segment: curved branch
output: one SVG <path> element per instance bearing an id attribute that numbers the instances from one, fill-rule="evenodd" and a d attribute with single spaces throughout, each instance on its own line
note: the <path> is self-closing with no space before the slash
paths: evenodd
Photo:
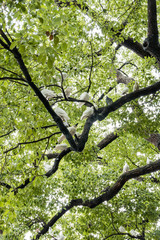
<path id="1" fill-rule="evenodd" d="M 25 80 L 18 78 L 6 77 L 2 77 L 4 78 L 0 78 L 0 80 L 3 80 L 1 81 L 5 80 L 9 80 L 11 82 L 17 83 L 21 85 L 27 86 L 29 85 L 24 83 L 25 81 Z M 20 81 L 15 81 L 18 80 Z M 23 82 L 18 82 L 21 81 Z"/>
<path id="2" fill-rule="evenodd" d="M 76 206 L 83 206 L 91 208 L 91 209 L 94 208 L 105 201 L 109 201 L 110 200 L 119 193 L 119 192 L 125 184 L 128 181 L 133 178 L 140 177 L 138 176 L 144 175 L 160 170 L 160 160 L 159 160 L 147 165 L 143 167 L 138 168 L 134 170 L 129 171 L 121 175 L 118 179 L 111 187 L 107 188 L 106 192 L 101 195 L 100 196 L 93 199 L 84 201 L 81 199 L 79 199 L 71 200 L 69 204 L 63 207 L 62 210 L 57 213 L 43 228 L 37 235 L 36 238 L 31 239 L 33 240 L 37 240 L 49 230 L 49 227 L 51 227 L 67 212 L 72 208 Z"/>
<path id="3" fill-rule="evenodd" d="M 136 54 L 142 58 L 149 57 L 151 57 L 151 54 L 144 50 L 143 45 L 138 42 L 133 40 L 133 39 L 129 37 L 122 42 L 120 44 L 125 47 L 131 50 L 136 53 Z"/>
<path id="4" fill-rule="evenodd" d="M 147 87 L 143 88 L 140 89 L 131 93 L 127 94 L 124 96 L 120 98 L 114 102 L 110 105 L 106 107 L 99 109 L 97 110 L 100 112 L 97 117 L 99 121 L 102 121 L 109 113 L 114 111 L 118 109 L 122 106 L 128 102 L 129 102 L 143 96 L 147 96 L 148 95 L 153 94 L 160 90 L 160 82 L 156 82 L 156 83 Z"/>
<path id="5" fill-rule="evenodd" d="M 23 77 L 14 72 L 5 68 L 0 66 L 0 70 L 1 69 L 5 71 L 9 72 L 20 77 L 21 78 Z M 26 80 L 24 79 L 23 79 L 24 81 Z"/>
<path id="6" fill-rule="evenodd" d="M 115 111 L 121 107 L 125 104 L 142 96 L 146 96 L 154 93 L 160 90 L 160 82 L 158 82 L 148 87 L 144 88 L 141 89 L 125 95 L 114 102 L 110 105 L 109 106 L 100 108 L 94 112 L 94 114 L 87 119 L 81 136 L 78 143 L 78 150 L 79 152 L 83 151 L 83 150 L 88 139 L 89 132 L 94 122 L 98 120 L 101 121 L 106 118 L 109 114 L 110 113 Z"/>
<path id="7" fill-rule="evenodd" d="M 48 136 L 37 140 L 26 142 L 21 142 L 16 145 L 16 146 L 5 151 L 4 152 L 4 153 L 8 153 L 8 152 L 13 150 L 17 148 L 22 145 L 30 144 L 35 143 L 48 139 L 57 134 L 61 133 L 62 132 L 58 132 L 54 133 Z"/>
<path id="8" fill-rule="evenodd" d="M 57 157 L 55 160 L 53 167 L 50 169 L 52 170 L 50 170 L 45 174 L 44 175 L 44 176 L 49 177 L 53 175 L 58 169 L 59 164 L 61 159 L 65 156 L 70 152 L 71 152 L 71 148 L 67 148 L 67 149 L 62 151 Z"/>
<path id="9" fill-rule="evenodd" d="M 39 89 L 32 81 L 32 79 L 24 62 L 21 55 L 16 47 L 14 47 L 11 51 L 10 49 L 10 44 L 8 45 L 6 45 L 1 39 L 0 42 L 2 41 L 4 48 L 12 53 L 17 61 L 21 70 L 23 73 L 25 77 L 27 82 L 40 100 L 43 104 L 48 112 L 49 112 L 53 119 L 57 124 L 57 125 L 61 131 L 66 137 L 72 148 L 73 148 L 76 152 L 77 148 L 75 141 L 74 141 L 72 136 L 65 125 L 64 124 L 60 117 L 56 114 L 45 97 L 43 95 Z M 2 30 L 1 28 L 0 30 L 1 36 L 5 35 L 5 40 L 7 37 Z M 8 40 L 9 43 L 11 42 Z M 3 35 L 2 34 L 3 32 Z"/>
<path id="10" fill-rule="evenodd" d="M 70 151 L 71 153 L 71 148 L 67 148 L 67 149 L 63 151 L 59 154 L 58 155 L 55 160 L 53 167 L 46 173 L 41 176 L 46 176 L 47 178 L 53 175 L 58 169 L 59 164 L 62 158 L 68 154 Z M 29 183 L 33 182 L 36 177 L 35 175 L 34 178 L 33 176 L 31 180 L 31 178 L 27 178 L 24 182 L 24 183 L 19 185 L 18 187 L 14 188 L 14 190 L 13 190 L 16 194 L 18 191 L 18 189 L 22 189 L 26 187 Z M 6 187 L 8 186 L 6 185 L 10 186 L 7 184 L 2 184 L 0 183 L 2 185 Z"/>
<path id="11" fill-rule="evenodd" d="M 16 130 L 15 128 L 12 130 L 11 130 L 7 133 L 0 136 L 0 138 L 7 136 Z"/>

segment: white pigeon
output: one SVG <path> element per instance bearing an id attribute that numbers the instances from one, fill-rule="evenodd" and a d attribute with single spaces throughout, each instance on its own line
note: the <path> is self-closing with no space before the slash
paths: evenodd
<path id="1" fill-rule="evenodd" d="M 51 165 L 46 163 L 45 162 L 44 167 L 45 171 L 49 171 L 51 169 Z"/>
<path id="2" fill-rule="evenodd" d="M 41 92 L 44 97 L 48 100 L 56 96 L 54 92 L 54 91 L 46 89 L 43 89 Z"/>
<path id="3" fill-rule="evenodd" d="M 139 86 L 136 80 L 135 83 L 133 87 L 133 91 L 139 90 Z"/>
<path id="4" fill-rule="evenodd" d="M 62 72 L 63 76 L 64 81 L 68 76 L 68 74 L 64 72 L 63 73 Z"/>
<path id="5" fill-rule="evenodd" d="M 146 163 L 147 164 L 153 163 L 152 162 L 148 157 Z"/>
<path id="6" fill-rule="evenodd" d="M 66 122 L 63 122 L 64 126 L 68 127 L 70 125 Z"/>
<path id="7" fill-rule="evenodd" d="M 122 95 L 126 95 L 129 91 L 129 88 L 125 86 L 122 90 L 121 93 Z"/>
<path id="8" fill-rule="evenodd" d="M 123 173 L 127 172 L 128 170 L 129 172 L 129 166 L 125 161 L 125 164 L 123 168 Z"/>
<path id="9" fill-rule="evenodd" d="M 67 87 L 65 91 L 66 98 L 68 98 L 70 96 L 72 89 L 71 87 Z"/>
<path id="10" fill-rule="evenodd" d="M 49 149 L 47 151 L 46 149 L 46 154 L 52 154 L 53 152 L 53 150 Z"/>
<path id="11" fill-rule="evenodd" d="M 76 131 L 76 127 L 72 126 L 73 127 L 68 127 L 68 131 L 69 131 L 71 135 L 75 135 Z M 60 143 L 66 138 L 64 134 L 63 134 L 59 137 L 58 142 L 59 143 Z"/>
<path id="12" fill-rule="evenodd" d="M 126 232 L 125 228 L 122 226 L 119 227 L 119 232 L 124 233 Z"/>
<path id="13" fill-rule="evenodd" d="M 89 99 L 89 94 L 86 92 L 82 93 L 80 96 L 80 100 L 88 101 Z M 78 106 L 79 108 L 85 104 L 85 102 L 78 102 Z"/>
<path id="14" fill-rule="evenodd" d="M 82 120 L 89 117 L 90 116 L 94 113 L 94 110 L 93 105 L 92 107 L 88 107 L 83 113 L 81 117 L 81 121 Z"/>
<path id="15" fill-rule="evenodd" d="M 55 148 L 55 150 L 59 151 L 60 149 L 62 151 L 67 149 L 68 145 L 67 147 L 67 144 L 57 144 Z"/>
<path id="16" fill-rule="evenodd" d="M 63 234 L 60 234 L 58 240 L 64 240 L 65 238 Z"/>
<path id="17" fill-rule="evenodd" d="M 136 231 L 132 229 L 130 232 L 131 235 L 135 236 L 135 237 L 139 235 L 140 234 Z"/>
<path id="18" fill-rule="evenodd" d="M 64 110 L 58 107 L 54 109 L 55 113 L 62 119 L 62 121 L 68 122 L 66 121 L 70 119 L 67 114 Z"/>

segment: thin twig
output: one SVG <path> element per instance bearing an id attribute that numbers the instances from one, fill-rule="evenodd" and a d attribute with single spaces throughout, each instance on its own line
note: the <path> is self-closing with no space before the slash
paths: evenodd
<path id="1" fill-rule="evenodd" d="M 91 60 L 92 60 L 90 68 L 89 79 L 89 84 L 87 92 L 89 92 L 91 85 L 91 78 L 93 67 L 93 51 L 92 44 L 90 41 L 91 49 Z"/>
<path id="2" fill-rule="evenodd" d="M 12 71 L 0 66 L 0 69 L 4 70 L 18 76 L 21 78 L 22 78 L 22 76 Z M 26 81 L 25 78 L 24 81 Z"/>
<path id="3" fill-rule="evenodd" d="M 4 153 L 8 153 L 8 152 L 13 150 L 17 148 L 22 145 L 31 144 L 35 143 L 48 139 L 57 134 L 60 134 L 62 132 L 58 132 L 51 134 L 51 135 L 37 140 L 26 142 L 22 142 L 17 144 L 16 146 L 5 151 L 4 152 Z"/>
<path id="4" fill-rule="evenodd" d="M 58 68 L 56 66 L 56 70 L 58 70 L 60 72 L 62 81 L 61 82 L 61 88 L 63 95 L 66 101 L 67 98 L 65 94 L 65 92 L 63 86 L 64 79 L 62 71 Z"/>
<path id="5" fill-rule="evenodd" d="M 11 130 L 7 133 L 0 136 L 0 138 L 4 137 L 10 134 L 16 130 L 15 128 L 12 130 Z"/>

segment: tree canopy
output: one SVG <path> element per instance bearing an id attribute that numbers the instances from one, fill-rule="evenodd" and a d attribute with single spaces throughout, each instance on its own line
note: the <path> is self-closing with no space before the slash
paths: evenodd
<path id="1" fill-rule="evenodd" d="M 0 108 L 1 112 L 0 123 L 0 160 L 1 164 L 0 181 L 0 235 L 2 239 L 25 239 L 26 234 L 30 232 L 32 240 L 39 239 L 86 239 L 112 239 L 116 240 L 126 239 L 155 240 L 160 239 L 160 229 L 159 225 L 160 215 L 160 172 L 160 121 L 159 95 L 160 85 L 159 76 L 160 60 L 160 48 L 158 30 L 160 8 L 155 0 L 127 0 L 107 1 L 57 0 L 53 1 L 37 0 L 5 0 L 0 2 L 1 15 L 0 22 L 0 91 L 1 101 Z"/>

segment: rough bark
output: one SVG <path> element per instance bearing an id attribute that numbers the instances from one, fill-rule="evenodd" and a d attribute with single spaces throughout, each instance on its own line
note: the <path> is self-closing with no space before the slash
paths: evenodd
<path id="1" fill-rule="evenodd" d="M 157 17 L 157 11 L 156 0 L 148 0 L 148 35 L 146 39 L 144 40 L 143 45 L 143 49 L 149 53 L 154 57 L 156 58 L 159 66 L 160 68 L 160 45 L 158 39 L 158 34 Z"/>
<path id="2" fill-rule="evenodd" d="M 158 133 L 154 133 L 149 135 L 151 136 L 147 139 L 146 140 L 151 143 L 160 150 L 160 134 Z"/>

